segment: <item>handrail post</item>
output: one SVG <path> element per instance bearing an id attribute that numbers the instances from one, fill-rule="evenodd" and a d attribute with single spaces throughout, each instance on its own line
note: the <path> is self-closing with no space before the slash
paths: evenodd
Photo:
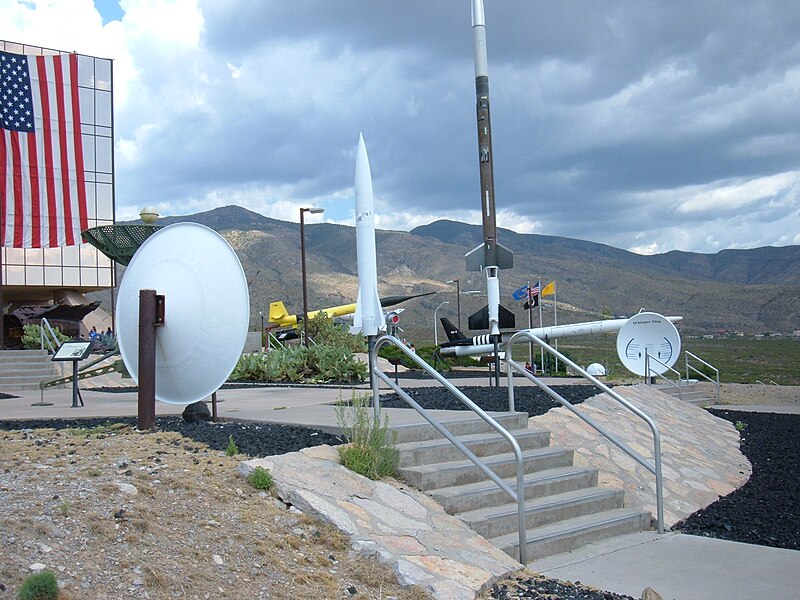
<path id="1" fill-rule="evenodd" d="M 472 401 L 450 382 L 402 343 L 396 336 L 386 334 L 379 337 L 370 349 L 370 355 L 376 358 L 381 346 L 390 342 L 437 381 L 509 442 L 514 453 L 516 466 L 516 493 L 501 480 L 483 461 L 467 448 L 437 420 L 411 398 L 408 394 L 381 371 L 376 360 L 371 360 L 373 402 L 377 407 L 379 400 L 377 379 L 381 379 L 389 388 L 394 390 L 407 404 L 413 408 L 432 426 L 455 446 L 491 480 L 517 504 L 518 516 L 519 562 L 527 565 L 527 541 L 525 511 L 524 471 L 521 449 L 516 439 L 501 425 Z"/>
<path id="2" fill-rule="evenodd" d="M 655 476 L 656 482 L 657 531 L 664 534 L 663 481 L 660 434 L 654 421 L 647 415 L 605 384 L 587 372 L 567 357 L 527 330 L 521 330 L 514 334 L 506 344 L 506 353 L 507 371 L 511 374 L 514 370 L 518 370 L 555 400 L 560 403 L 610 441 Z M 654 465 L 643 458 L 640 454 L 618 439 L 590 417 L 582 414 L 574 406 L 532 373 L 524 372 L 523 368 L 513 361 L 513 344 L 521 339 L 527 339 L 537 344 L 544 350 L 560 359 L 578 373 L 646 423 L 650 429 L 653 437 L 654 451 Z"/>

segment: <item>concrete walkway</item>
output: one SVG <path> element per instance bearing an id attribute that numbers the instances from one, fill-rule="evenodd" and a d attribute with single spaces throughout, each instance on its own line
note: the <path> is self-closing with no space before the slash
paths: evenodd
<path id="1" fill-rule="evenodd" d="M 653 587 L 665 600 L 772 599 L 796 599 L 800 568 L 800 552 L 672 533 L 662 535 L 646 532 L 596 543 L 578 550 L 532 562 L 530 568 L 550 577 L 581 582 L 599 588 L 638 597 L 646 586 Z M 351 389 L 270 387 L 229 390 L 218 392 L 218 413 L 221 418 L 285 423 L 316 427 L 332 431 L 337 427 L 335 414 L 330 404 L 340 399 L 350 399 Z M 39 392 L 20 393 L 20 398 L 0 399 L 0 419 L 32 419 L 137 416 L 137 395 L 131 392 L 113 393 L 82 390 L 85 407 L 71 409 L 72 397 L 71 390 L 47 390 L 43 398 L 50 406 L 32 406 L 40 401 Z M 800 407 L 741 406 L 723 405 L 724 409 L 787 413 L 799 413 Z M 395 423 L 422 420 L 411 410 L 389 409 L 390 422 Z M 156 415 L 179 415 L 184 407 L 157 403 Z M 486 385 L 486 378 L 458 380 L 458 386 Z M 404 380 L 407 387 L 432 385 L 432 380 Z M 368 392 L 366 386 L 356 386 L 356 392 Z"/>

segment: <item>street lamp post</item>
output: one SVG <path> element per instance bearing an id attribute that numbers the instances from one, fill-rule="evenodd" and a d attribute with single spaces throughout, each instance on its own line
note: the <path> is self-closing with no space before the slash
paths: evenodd
<path id="1" fill-rule="evenodd" d="M 301 253 L 301 270 L 303 301 L 303 342 L 306 347 L 309 347 L 307 330 L 308 310 L 307 292 L 306 271 L 306 263 L 304 225 L 304 213 L 308 212 L 312 214 L 319 214 L 324 212 L 324 208 L 300 208 L 300 231 Z"/>
<path id="2" fill-rule="evenodd" d="M 458 329 L 461 330 L 461 319 L 460 298 L 460 278 L 455 279 L 445 282 L 450 284 L 455 283 L 457 289 L 456 293 L 457 305 L 457 317 Z"/>
<path id="3" fill-rule="evenodd" d="M 447 301 L 443 301 L 434 311 L 434 316 L 433 320 L 434 330 L 434 344 L 438 347 L 438 339 L 437 318 L 437 313 L 440 308 L 445 305 L 450 303 Z"/>

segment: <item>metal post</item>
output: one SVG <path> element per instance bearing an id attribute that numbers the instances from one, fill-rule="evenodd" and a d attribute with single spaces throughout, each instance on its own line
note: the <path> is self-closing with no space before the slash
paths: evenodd
<path id="1" fill-rule="evenodd" d="M 139 338 L 138 361 L 138 429 L 143 430 L 153 429 L 155 419 L 156 349 L 156 332 L 158 303 L 155 290 L 149 289 L 142 289 L 139 296 Z"/>
<path id="2" fill-rule="evenodd" d="M 84 406 L 84 404 L 80 392 L 78 384 L 78 360 L 73 361 L 73 376 L 72 389 L 73 393 L 72 404 L 71 408 L 78 408 Z"/>
<path id="3" fill-rule="evenodd" d="M 308 317 L 308 304 L 307 293 L 306 270 L 306 263 L 304 225 L 304 213 L 307 212 L 314 214 L 319 214 L 325 211 L 321 208 L 300 208 L 301 265 L 302 286 L 303 296 L 303 344 L 307 347 L 309 346 L 307 325 Z"/>
<path id="4" fill-rule="evenodd" d="M 308 210 L 304 208 L 300 208 L 300 225 L 301 259 L 301 273 L 302 281 L 303 303 L 303 344 L 307 347 L 309 346 L 307 329 L 308 311 L 307 289 L 306 276 L 306 260 L 305 253 L 304 230 L 304 213 Z"/>
<path id="5" fill-rule="evenodd" d="M 438 346 L 438 338 L 437 317 L 437 313 L 440 308 L 445 305 L 450 303 L 448 301 L 443 301 L 434 311 L 433 321 L 434 333 L 434 345 Z"/>

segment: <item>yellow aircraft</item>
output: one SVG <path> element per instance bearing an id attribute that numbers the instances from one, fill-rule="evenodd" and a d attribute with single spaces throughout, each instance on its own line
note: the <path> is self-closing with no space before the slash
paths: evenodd
<path id="1" fill-rule="evenodd" d="M 291 327 L 296 328 L 302 321 L 302 314 L 289 314 L 283 302 L 278 301 L 270 303 L 268 322 L 273 324 L 278 327 Z M 340 317 L 346 315 L 354 313 L 356 309 L 356 303 L 352 303 L 343 305 L 325 308 L 314 311 L 310 311 L 307 315 L 310 320 L 319 314 L 323 314 L 328 318 Z M 382 307 L 387 307 L 395 305 L 417 297 L 433 294 L 437 292 L 425 292 L 427 293 L 405 296 L 389 296 L 380 299 Z"/>

